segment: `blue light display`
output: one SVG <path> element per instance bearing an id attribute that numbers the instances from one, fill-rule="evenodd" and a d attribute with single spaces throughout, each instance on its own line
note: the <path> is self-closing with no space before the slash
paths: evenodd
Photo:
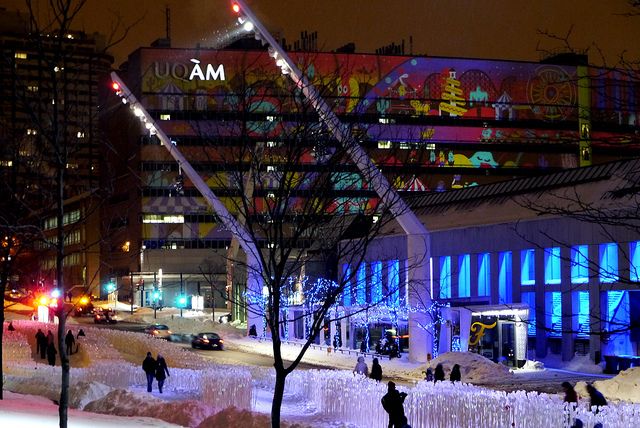
<path id="1" fill-rule="evenodd" d="M 630 280 L 636 282 L 640 282 L 640 241 L 630 242 Z"/>
<path id="2" fill-rule="evenodd" d="M 630 323 L 630 306 L 629 291 L 616 290 L 607 292 L 607 305 L 606 328 L 609 332 L 609 339 L 606 344 L 607 352 L 614 355 L 625 355 L 634 354 L 631 344 L 629 327 Z"/>
<path id="3" fill-rule="evenodd" d="M 372 277 L 372 283 L 371 287 L 372 301 L 374 304 L 382 301 L 382 285 L 383 281 L 382 274 L 382 262 L 378 261 L 371 263 Z"/>
<path id="4" fill-rule="evenodd" d="M 550 323 L 550 335 L 555 336 L 561 335 L 562 331 L 562 307 L 561 292 L 546 292 L 545 296 L 547 307 L 551 307 L 551 312 L 549 321 Z"/>
<path id="5" fill-rule="evenodd" d="M 545 278 L 545 284 L 549 285 L 554 284 L 561 284 L 560 263 L 560 247 L 553 247 L 551 248 L 546 248 L 544 252 L 545 264 L 545 268 L 544 272 Z"/>
<path id="6" fill-rule="evenodd" d="M 529 314 L 528 335 L 531 336 L 536 336 L 536 313 L 535 296 L 535 292 L 522 292 L 522 302 L 527 304 L 529 307 Z"/>
<path id="7" fill-rule="evenodd" d="M 458 297 L 470 297 L 470 255 L 466 254 L 459 257 L 459 265 L 458 288 Z"/>
<path id="8" fill-rule="evenodd" d="M 599 249 L 600 261 L 599 272 L 600 282 L 605 283 L 612 283 L 618 281 L 618 252 L 616 243 L 606 243 L 604 244 L 600 244 Z"/>
<path id="9" fill-rule="evenodd" d="M 478 296 L 490 296 L 490 254 L 488 253 L 478 254 Z"/>
<path id="10" fill-rule="evenodd" d="M 512 254 L 509 250 L 508 252 L 503 252 L 499 254 L 499 273 L 498 277 L 499 287 L 499 303 L 513 303 L 512 292 Z"/>
<path id="11" fill-rule="evenodd" d="M 586 291 L 578 291 L 578 336 L 588 336 L 590 332 L 589 309 L 589 293 Z"/>
<path id="12" fill-rule="evenodd" d="M 589 278 L 588 263 L 588 245 L 579 245 L 571 247 L 571 282 L 574 284 L 582 284 L 587 283 Z"/>
<path id="13" fill-rule="evenodd" d="M 521 251 L 521 285 L 535 285 L 535 253 L 534 249 L 527 249 Z"/>
<path id="14" fill-rule="evenodd" d="M 367 303 L 366 298 L 366 264 L 361 263 L 358 268 L 356 275 L 356 305 L 364 305 Z"/>
<path id="15" fill-rule="evenodd" d="M 389 298 L 389 305 L 393 307 L 399 307 L 400 303 L 400 269 L 399 260 L 390 260 L 388 263 L 388 276 Z"/>
<path id="16" fill-rule="evenodd" d="M 343 264 L 343 276 L 345 283 L 343 294 L 343 306 L 351 306 L 351 290 L 350 277 L 351 273 L 350 268 L 348 264 Z"/>
<path id="17" fill-rule="evenodd" d="M 442 300 L 443 299 L 451 298 L 451 260 L 450 256 L 444 256 L 440 258 L 440 268 L 439 289 L 440 287 L 439 296 Z"/>

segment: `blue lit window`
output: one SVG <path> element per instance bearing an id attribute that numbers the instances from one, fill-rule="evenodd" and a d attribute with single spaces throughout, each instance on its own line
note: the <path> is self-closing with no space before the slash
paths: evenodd
<path id="1" fill-rule="evenodd" d="M 458 297 L 470 297 L 470 256 L 467 254 L 459 257 L 459 265 L 458 288 Z"/>
<path id="2" fill-rule="evenodd" d="M 571 247 L 571 282 L 574 284 L 582 284 L 587 283 L 589 279 L 588 264 L 588 245 L 580 245 Z"/>
<path id="3" fill-rule="evenodd" d="M 562 332 L 562 324 L 561 307 L 562 309 L 561 292 L 545 292 L 546 307 L 551 309 L 549 313 L 551 314 L 547 313 L 547 326 L 551 328 L 549 334 L 552 336 L 560 336 Z"/>
<path id="4" fill-rule="evenodd" d="M 561 284 L 560 263 L 560 247 L 553 247 L 551 248 L 546 248 L 544 252 L 545 264 L 545 284 Z"/>
<path id="5" fill-rule="evenodd" d="M 577 335 L 580 336 L 588 337 L 590 332 L 589 307 L 589 293 L 586 291 L 578 291 L 578 331 Z"/>
<path id="6" fill-rule="evenodd" d="M 399 307 L 400 293 L 400 266 L 398 260 L 390 260 L 388 263 L 388 289 L 389 295 L 388 302 L 391 306 L 395 307 Z"/>
<path id="7" fill-rule="evenodd" d="M 614 243 L 607 243 L 599 245 L 600 260 L 599 275 L 601 283 L 612 283 L 618 281 L 618 256 L 617 245 Z"/>
<path id="8" fill-rule="evenodd" d="M 444 256 L 440 258 L 440 268 L 439 289 L 440 287 L 439 296 L 442 300 L 443 299 L 451 298 L 451 256 Z"/>
<path id="9" fill-rule="evenodd" d="M 521 285 L 535 285 L 535 253 L 534 249 L 521 250 Z"/>
<path id="10" fill-rule="evenodd" d="M 376 261 L 371 264 L 372 278 L 372 285 L 371 289 L 372 297 L 372 303 L 374 304 L 378 303 L 382 301 L 382 281 L 383 283 L 382 274 L 382 262 Z"/>
<path id="11" fill-rule="evenodd" d="M 490 253 L 478 254 L 478 296 L 490 296 Z"/>
<path id="12" fill-rule="evenodd" d="M 640 282 L 640 241 L 630 242 L 630 280 L 636 282 Z"/>
<path id="13" fill-rule="evenodd" d="M 632 350 L 630 346 L 630 298 L 628 291 L 607 291 L 607 306 L 606 329 L 610 332 L 609 351 L 614 355 L 624 354 L 628 353 Z"/>
<path id="14" fill-rule="evenodd" d="M 512 303 L 512 252 L 501 252 L 499 255 L 499 273 L 498 277 L 499 293 L 499 303 Z"/>
<path id="15" fill-rule="evenodd" d="M 356 305 L 366 305 L 366 265 L 363 263 L 359 265 L 356 275 Z"/>
<path id="16" fill-rule="evenodd" d="M 527 304 L 529 307 L 528 332 L 528 336 L 536 336 L 536 313 L 535 296 L 535 292 L 522 292 L 522 302 Z"/>
<path id="17" fill-rule="evenodd" d="M 343 264 L 343 276 L 345 284 L 343 295 L 343 306 L 351 306 L 351 283 L 350 278 L 351 272 L 350 268 L 348 264 Z"/>

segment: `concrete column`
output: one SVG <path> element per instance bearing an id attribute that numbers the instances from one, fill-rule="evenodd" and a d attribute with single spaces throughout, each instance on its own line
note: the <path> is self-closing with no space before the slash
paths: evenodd
<path id="1" fill-rule="evenodd" d="M 460 257 L 456 255 L 452 255 L 450 260 L 451 262 L 451 298 L 455 298 L 459 297 L 459 272 L 460 268 L 459 265 L 459 261 Z"/>
<path id="2" fill-rule="evenodd" d="M 574 326 L 574 318 L 578 319 L 574 314 L 573 296 L 570 271 L 571 269 L 571 247 L 561 246 L 560 251 L 561 297 L 562 342 L 561 343 L 561 349 L 562 361 L 568 361 L 572 359 L 575 353 L 574 349 L 576 332 Z"/>
<path id="3" fill-rule="evenodd" d="M 618 249 L 618 272 L 619 278 L 618 282 L 622 284 L 630 284 L 630 257 L 631 257 L 629 245 L 628 243 L 619 243 L 617 247 Z"/>
<path id="4" fill-rule="evenodd" d="M 460 316 L 460 347 L 462 352 L 467 352 L 468 350 L 470 333 L 470 329 L 472 317 L 472 313 L 471 310 L 463 308 L 459 308 Z"/>
<path id="5" fill-rule="evenodd" d="M 347 318 L 344 318 L 340 320 L 341 329 L 340 334 L 341 332 L 341 339 L 342 347 L 344 348 L 348 348 L 350 347 L 348 342 L 347 341 L 347 328 L 349 328 L 349 323 Z"/>
<path id="6" fill-rule="evenodd" d="M 513 250 L 512 253 L 512 294 L 513 302 L 522 303 L 521 280 L 521 250 Z"/>
<path id="7" fill-rule="evenodd" d="M 511 303 L 509 302 L 499 302 L 499 262 L 500 254 L 496 252 L 489 255 L 490 259 L 490 301 L 491 304 L 506 303 Z"/>
<path id="8" fill-rule="evenodd" d="M 478 292 L 478 260 L 479 254 L 470 254 L 469 257 L 470 292 L 470 297 L 478 297 L 479 293 Z"/>
<path id="9" fill-rule="evenodd" d="M 546 305 L 544 277 L 544 249 L 540 248 L 535 248 L 535 281 L 536 323 L 536 358 L 544 358 L 547 354 L 547 337 L 548 333 L 546 329 Z"/>
<path id="10" fill-rule="evenodd" d="M 598 363 L 602 360 L 601 347 L 601 341 L 600 334 L 603 326 L 601 308 L 601 291 L 598 266 L 599 266 L 599 248 L 597 244 L 589 244 L 588 249 L 589 277 L 588 285 L 589 289 L 589 308 L 590 330 L 590 357 L 594 362 Z"/>
<path id="11" fill-rule="evenodd" d="M 426 235 L 407 235 L 407 264 L 408 302 L 410 307 L 419 307 L 430 308 L 432 300 L 430 293 L 431 282 L 430 273 L 430 236 Z M 427 363 L 427 354 L 433 354 L 433 332 L 426 331 L 425 327 L 432 322 L 431 317 L 424 311 L 409 311 L 408 324 L 410 337 L 409 342 L 409 360 L 413 362 Z"/>

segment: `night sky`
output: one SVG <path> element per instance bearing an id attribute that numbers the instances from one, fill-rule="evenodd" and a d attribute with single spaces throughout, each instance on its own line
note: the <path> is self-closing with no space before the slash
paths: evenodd
<path id="1" fill-rule="evenodd" d="M 621 16 L 630 9 L 626 0 L 393 0 L 250 0 L 253 10 L 271 31 L 280 31 L 290 43 L 299 38 L 301 30 L 318 31 L 318 43 L 321 50 L 332 50 L 349 42 L 356 42 L 357 52 L 374 52 L 376 48 L 405 39 L 405 52 L 409 55 L 409 36 L 413 36 L 413 53 L 443 56 L 527 60 L 538 61 L 542 54 L 538 49 L 553 50 L 562 47 L 562 42 L 550 39 L 538 34 L 538 30 L 545 30 L 563 36 L 573 27 L 570 40 L 573 47 L 581 49 L 590 48 L 591 63 L 601 63 L 594 42 L 605 54 L 608 65 L 614 65 L 620 53 L 624 51 L 633 58 L 640 57 L 640 19 Z M 98 31 L 108 34 L 116 10 L 128 25 L 142 18 L 126 40 L 112 50 L 118 64 L 139 46 L 148 46 L 153 40 L 165 36 L 165 5 L 171 8 L 171 34 L 174 47 L 210 46 L 214 37 L 234 23 L 229 0 L 90 0 L 75 27 L 89 32 Z M 0 0 L 0 7 L 16 9 L 24 3 L 20 0 Z"/>

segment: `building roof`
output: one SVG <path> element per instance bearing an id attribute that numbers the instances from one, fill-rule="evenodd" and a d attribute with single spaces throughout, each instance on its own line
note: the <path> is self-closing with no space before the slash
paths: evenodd
<path id="1" fill-rule="evenodd" d="M 556 172 L 483 185 L 442 192 L 436 192 L 418 196 L 408 195 L 407 201 L 411 209 L 418 214 L 424 214 L 434 207 L 475 201 L 480 200 L 485 201 L 489 198 L 505 198 L 535 192 L 550 190 L 609 179 L 616 176 L 624 179 L 618 187 L 610 189 L 611 195 L 627 194 L 639 190 L 640 178 L 640 158 L 618 161 L 585 167 L 574 168 Z"/>

